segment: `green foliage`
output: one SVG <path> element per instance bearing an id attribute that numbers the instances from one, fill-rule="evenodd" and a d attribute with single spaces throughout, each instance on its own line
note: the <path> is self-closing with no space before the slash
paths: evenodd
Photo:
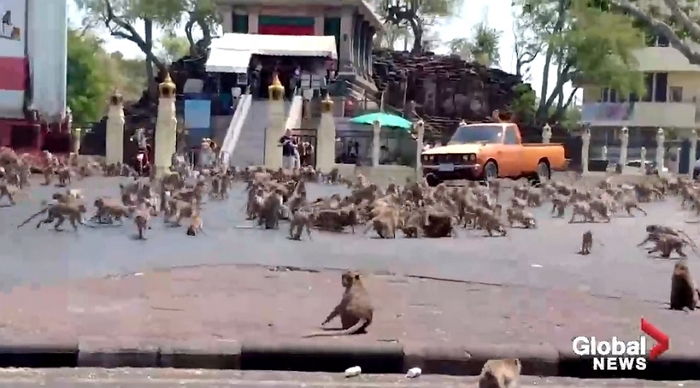
<path id="1" fill-rule="evenodd" d="M 80 35 L 74 30 L 68 30 L 67 65 L 67 102 L 72 112 L 74 123 L 84 123 L 99 120 L 103 115 L 110 89 L 110 79 L 103 67 L 103 59 L 107 56 L 101 46 L 102 41 L 91 35 Z"/>
<path id="2" fill-rule="evenodd" d="M 597 0 L 514 0 L 514 5 L 519 6 L 522 11 L 521 16 L 546 49 L 545 55 L 544 80 L 537 113 L 537 121 L 557 121 L 565 114 L 573 95 L 563 96 L 563 85 L 574 80 L 581 80 L 589 84 L 612 88 L 624 93 L 634 92 L 640 95 L 644 92 L 643 74 L 637 70 L 638 65 L 633 54 L 635 50 L 644 46 L 644 34 L 636 27 L 628 16 L 606 12 L 605 4 Z M 556 65 L 557 81 L 554 87 L 548 84 L 546 75 Z"/>
<path id="3" fill-rule="evenodd" d="M 145 66 L 145 60 L 141 59 L 125 59 L 121 53 L 115 52 L 106 57 L 104 61 L 105 65 L 105 70 L 109 73 L 113 87 L 118 88 L 126 101 L 135 101 L 139 99 L 147 86 L 147 78 L 144 70 Z"/>
<path id="4" fill-rule="evenodd" d="M 634 26 L 631 19 L 625 16 L 602 11 L 598 8 L 588 7 L 583 0 L 576 0 L 572 10 L 573 20 L 573 28 L 564 38 L 562 44 L 568 45 L 569 57 L 573 62 L 575 69 L 584 79 L 597 85 L 606 86 L 619 91 L 623 94 L 634 93 L 642 96 L 645 90 L 643 74 L 637 70 L 638 64 L 633 54 L 634 50 L 645 47 L 645 36 L 643 32 Z"/>
<path id="5" fill-rule="evenodd" d="M 437 18 L 453 16 L 462 6 L 464 0 L 374 0 L 372 2 L 383 19 L 385 23 L 402 27 L 409 27 L 414 38 L 412 53 L 422 51 L 423 36 L 425 28 L 434 24 Z"/>
<path id="6" fill-rule="evenodd" d="M 499 42 L 501 35 L 501 31 L 490 27 L 483 21 L 475 26 L 471 44 L 471 52 L 475 60 L 485 66 L 497 65 L 500 61 L 499 46 Z"/>
<path id="7" fill-rule="evenodd" d="M 448 42 L 448 46 L 452 55 L 456 55 L 465 60 L 472 61 L 476 61 L 485 66 L 490 66 L 494 64 L 498 64 L 500 60 L 499 47 L 499 42 L 502 32 L 490 27 L 483 21 L 475 26 L 472 37 L 468 39 L 464 38 L 457 38 Z"/>
<path id="8" fill-rule="evenodd" d="M 411 38 L 411 33 L 407 28 L 389 24 L 385 26 L 383 31 L 381 31 L 375 35 L 374 39 L 374 47 L 385 49 L 389 49 L 393 50 L 399 41 L 404 41 Z"/>
<path id="9" fill-rule="evenodd" d="M 473 60 L 472 53 L 472 45 L 470 41 L 466 38 L 456 38 L 448 41 L 448 47 L 452 55 L 457 55 L 462 59 L 468 61 Z"/>
<path id="10" fill-rule="evenodd" d="M 448 17 L 453 15 L 459 11 L 463 3 L 463 0 L 410 0 L 410 2 L 418 4 L 417 9 L 419 9 L 422 15 L 430 17 Z"/>
<path id="11" fill-rule="evenodd" d="M 159 41 L 161 47 L 160 49 L 159 56 L 166 62 L 171 63 L 185 56 L 189 53 L 189 45 L 188 40 L 184 37 L 177 36 L 172 33 L 167 33 Z"/>
<path id="12" fill-rule="evenodd" d="M 516 116 L 519 122 L 526 123 L 530 123 L 534 122 L 537 106 L 537 97 L 535 93 L 528 84 L 520 84 L 515 86 L 513 90 L 516 94 L 516 96 L 511 103 L 509 108 Z"/>
<path id="13" fill-rule="evenodd" d="M 79 8 L 87 11 L 89 15 L 102 22 L 108 15 L 108 11 L 107 4 L 111 5 L 113 11 L 116 16 L 131 24 L 135 22 L 139 19 L 149 18 L 158 24 L 164 26 L 172 26 L 179 23 L 187 0 L 79 0 L 74 0 Z"/>

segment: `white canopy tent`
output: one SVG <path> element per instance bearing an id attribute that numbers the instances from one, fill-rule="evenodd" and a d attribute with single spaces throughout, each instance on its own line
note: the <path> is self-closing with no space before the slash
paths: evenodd
<path id="1" fill-rule="evenodd" d="M 226 33 L 222 37 L 214 39 L 211 44 L 209 57 L 206 63 L 206 72 L 236 73 L 246 73 L 252 55 L 326 57 L 337 61 L 336 43 L 334 36 L 308 36 Z"/>

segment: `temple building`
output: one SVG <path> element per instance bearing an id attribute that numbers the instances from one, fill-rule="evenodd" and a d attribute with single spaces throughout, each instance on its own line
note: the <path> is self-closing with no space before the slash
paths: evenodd
<path id="1" fill-rule="evenodd" d="M 364 89 L 376 91 L 376 87 L 372 79 L 372 44 L 375 33 L 382 29 L 382 22 L 365 0 L 217 0 L 217 7 L 222 18 L 224 34 L 229 33 L 298 36 L 334 36 L 337 55 L 337 61 L 329 65 L 331 71 L 336 72 L 338 78 L 347 80 Z M 305 40 L 299 40 L 300 44 Z"/>

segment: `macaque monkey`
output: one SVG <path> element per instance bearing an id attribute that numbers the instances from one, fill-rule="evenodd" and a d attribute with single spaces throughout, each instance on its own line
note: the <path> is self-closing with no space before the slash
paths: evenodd
<path id="1" fill-rule="evenodd" d="M 341 277 L 341 283 L 345 290 L 340 302 L 331 312 L 323 322 L 322 326 L 328 323 L 336 316 L 340 316 L 343 331 L 321 332 L 314 333 L 304 336 L 305 337 L 348 335 L 365 332 L 367 327 L 371 324 L 373 316 L 373 307 L 371 303 L 369 295 L 363 285 L 359 273 L 351 271 L 346 271 Z"/>
<path id="2" fill-rule="evenodd" d="M 493 359 L 486 362 L 483 367 L 479 379 L 478 388 L 516 388 L 521 371 L 521 362 L 517 359 Z"/>
<path id="3" fill-rule="evenodd" d="M 589 230 L 584 233 L 582 237 L 582 245 L 581 249 L 580 254 L 585 255 L 587 255 L 591 253 L 591 249 L 593 244 L 593 239 L 592 232 Z"/>

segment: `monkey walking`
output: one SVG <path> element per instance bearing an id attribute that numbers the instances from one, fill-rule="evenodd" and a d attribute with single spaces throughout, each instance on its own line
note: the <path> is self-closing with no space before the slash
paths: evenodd
<path id="1" fill-rule="evenodd" d="M 306 229 L 309 240 L 312 240 L 310 227 L 312 222 L 311 217 L 311 213 L 305 210 L 297 210 L 292 216 L 290 222 L 289 237 L 290 239 L 300 241 L 302 232 L 305 227 Z"/>
<path id="2" fill-rule="evenodd" d="M 698 301 L 698 290 L 696 289 L 688 267 L 687 261 L 684 259 L 677 262 L 674 266 L 671 282 L 670 305 L 670 309 L 677 310 L 693 310 L 697 307 Z"/>
<path id="3" fill-rule="evenodd" d="M 478 388 L 515 388 L 517 385 L 519 377 L 521 373 L 521 362 L 517 359 L 494 359 L 486 361 L 479 377 Z"/>
<path id="4" fill-rule="evenodd" d="M 646 226 L 646 231 L 648 235 L 646 239 L 637 245 L 639 247 L 650 241 L 654 241 L 658 239 L 658 235 L 662 234 L 666 234 L 671 235 L 678 237 L 682 240 L 687 244 L 691 246 L 691 248 L 696 254 L 700 254 L 696 245 L 687 233 L 682 230 L 666 226 L 656 224 L 652 224 Z"/>
<path id="5" fill-rule="evenodd" d="M 646 253 L 650 254 L 656 252 L 661 252 L 661 256 L 664 258 L 669 258 L 671 253 L 675 250 L 681 257 L 686 257 L 686 255 L 682 250 L 686 242 L 681 238 L 677 236 L 666 234 L 658 234 L 654 240 L 652 240 L 655 244 L 654 248 L 651 249 Z"/>
<path id="6" fill-rule="evenodd" d="M 369 295 L 363 285 L 359 273 L 352 271 L 347 271 L 341 275 L 341 283 L 345 290 L 340 302 L 331 312 L 323 322 L 321 326 L 325 325 L 335 317 L 340 316 L 342 327 L 343 330 L 331 332 L 317 332 L 303 336 L 307 338 L 321 336 L 333 336 L 357 334 L 365 332 L 367 327 L 371 324 L 373 315 L 373 307 L 371 303 Z"/>
<path id="7" fill-rule="evenodd" d="M 31 217 L 18 227 L 18 228 L 26 223 L 34 217 L 46 212 L 48 216 L 44 219 L 39 221 L 36 226 L 37 230 L 43 224 L 47 224 L 55 222 L 54 229 L 57 231 L 63 231 L 60 227 L 67 218 L 73 227 L 74 231 L 78 231 L 77 224 L 84 225 L 82 216 L 86 211 L 86 207 L 82 204 L 77 205 L 59 203 L 48 206 Z"/>
<path id="8" fill-rule="evenodd" d="M 589 230 L 584 233 L 582 237 L 582 243 L 581 250 L 579 253 L 582 255 L 587 255 L 591 253 L 591 249 L 593 244 L 593 239 L 592 232 Z"/>

